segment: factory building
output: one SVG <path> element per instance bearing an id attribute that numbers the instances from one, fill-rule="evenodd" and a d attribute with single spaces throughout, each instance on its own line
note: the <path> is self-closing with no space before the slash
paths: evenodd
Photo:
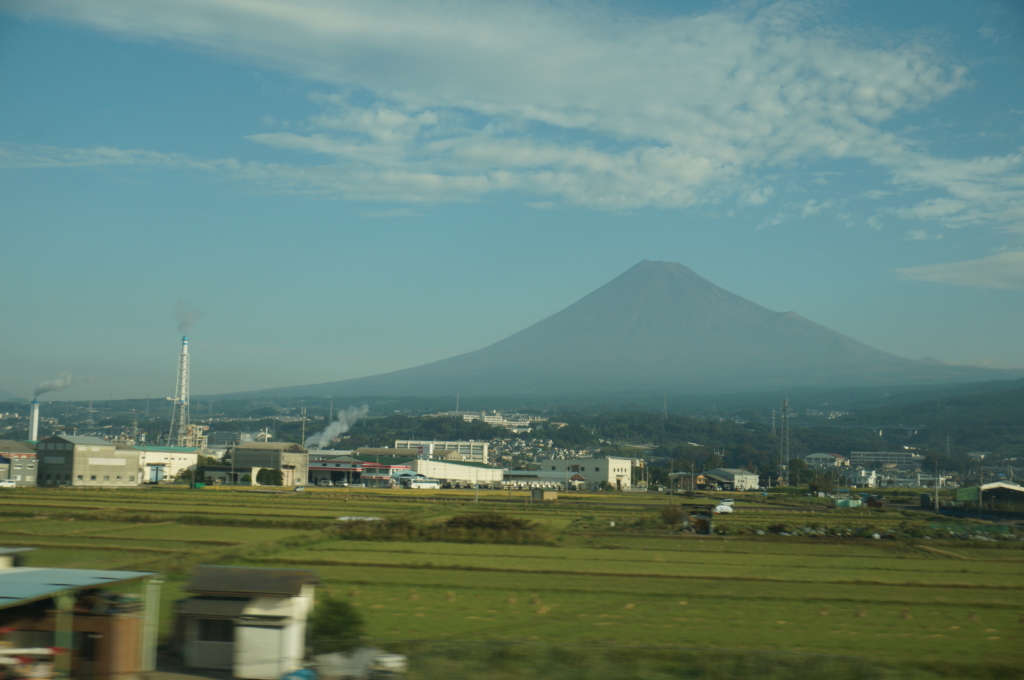
<path id="1" fill-rule="evenodd" d="M 827 453 L 813 453 L 804 457 L 804 461 L 809 467 L 817 469 L 826 469 L 844 466 L 848 466 L 849 462 L 845 457 L 839 454 Z"/>
<path id="2" fill-rule="evenodd" d="M 27 443 L 9 440 L 0 440 L 0 481 L 12 481 L 17 487 L 37 485 L 37 457 L 35 447 Z"/>
<path id="3" fill-rule="evenodd" d="M 640 462 L 629 458 L 603 457 L 594 458 L 551 459 L 540 462 L 540 471 L 544 471 L 548 477 L 554 478 L 559 476 L 573 485 L 588 490 L 598 490 L 603 482 L 616 489 L 623 490 L 631 488 L 633 467 Z"/>
<path id="4" fill-rule="evenodd" d="M 453 451 L 461 455 L 463 460 L 468 462 L 489 464 L 489 443 L 478 441 L 421 441 L 399 440 L 395 442 L 395 449 L 411 450 L 418 457 L 432 458 L 435 451 L 442 450 Z"/>
<path id="5" fill-rule="evenodd" d="M 232 464 L 237 475 L 249 474 L 254 483 L 260 469 L 275 469 L 282 471 L 282 485 L 286 486 L 305 485 L 309 477 L 309 451 L 301 445 L 288 442 L 246 442 L 231 449 Z"/>
<path id="6" fill-rule="evenodd" d="M 112 443 L 98 437 L 81 437 L 54 435 L 38 442 L 37 453 L 38 468 L 37 481 L 38 486 L 55 486 L 64 485 L 89 487 L 136 486 L 141 482 L 140 452 L 133 447 Z"/>
<path id="7" fill-rule="evenodd" d="M 919 468 L 924 460 L 923 455 L 906 451 L 896 452 L 855 452 L 850 452 L 850 462 L 853 467 L 877 470 L 888 469 L 897 469 L 906 470 Z"/>
<path id="8" fill-rule="evenodd" d="M 141 482 L 146 483 L 158 483 L 164 481 L 171 481 L 184 471 L 196 468 L 199 454 L 198 449 L 187 447 L 144 447 L 138 447 L 140 454 L 140 466 L 142 470 Z"/>

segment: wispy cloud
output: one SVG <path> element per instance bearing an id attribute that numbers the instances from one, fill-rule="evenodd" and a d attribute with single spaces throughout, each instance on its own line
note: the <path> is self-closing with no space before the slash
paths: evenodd
<path id="1" fill-rule="evenodd" d="M 984 258 L 969 261 L 929 265 L 896 270 L 906 278 L 931 282 L 1004 289 L 1024 290 L 1024 251 L 998 253 Z"/>
<path id="2" fill-rule="evenodd" d="M 926 230 L 911 230 L 906 233 L 903 240 L 911 241 L 941 240 L 944 236 L 941 234 L 934 234 L 930 233 Z"/>
<path id="3" fill-rule="evenodd" d="M 247 138 L 267 151 L 289 152 L 289 163 L 206 161 L 144 151 L 25 149 L 0 159 L 8 167 L 45 167 L 97 164 L 145 165 L 216 170 L 275 191 L 414 203 L 475 200 L 492 192 L 521 191 L 528 203 L 566 203 L 613 210 L 650 206 L 677 208 L 733 198 L 739 206 L 757 207 L 775 198 L 763 176 L 777 168 L 836 159 L 857 159 L 884 169 L 896 189 L 935 188 L 945 195 L 902 209 L 902 218 L 938 220 L 949 226 L 993 225 L 1012 230 L 1024 222 L 1019 154 L 1001 158 L 943 159 L 921 153 L 914 142 L 881 129 L 884 122 L 947 97 L 967 83 L 966 68 L 950 63 L 925 41 L 881 38 L 873 45 L 848 33 L 818 5 L 784 0 L 770 4 L 738 3 L 699 14 L 655 18 L 613 11 L 603 4 L 555 3 L 527 0 L 493 3 L 458 0 L 327 2 L 320 0 L 166 0 L 157 4 L 126 0 L 9 0 L 8 6 L 21 13 L 75 22 L 120 35 L 175 41 L 246 60 L 348 92 L 370 93 L 369 101 L 322 90 L 308 95 L 323 110 L 289 129 L 250 134 Z M 815 215 L 827 202 L 806 202 L 802 214 Z M 870 188 L 861 195 L 878 200 L 890 192 Z M 807 183 L 827 182 L 830 172 L 817 172 Z"/>

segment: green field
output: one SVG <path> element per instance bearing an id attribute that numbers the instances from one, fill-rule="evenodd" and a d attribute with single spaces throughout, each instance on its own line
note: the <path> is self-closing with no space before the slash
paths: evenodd
<path id="1" fill-rule="evenodd" d="M 742 677 L 732 658 L 749 653 L 761 677 L 822 673 L 835 677 L 1024 677 L 1024 543 L 1015 531 L 978 522 L 955 523 L 912 511 L 832 510 L 795 498 L 769 503 L 737 497 L 737 513 L 715 520 L 720 535 L 699 536 L 665 527 L 659 513 L 669 500 L 663 496 L 575 494 L 556 503 L 533 506 L 523 495 L 483 491 L 476 506 L 471 492 L 262 493 L 213 489 L 148 488 L 129 491 L 18 489 L 0 495 L 0 545 L 35 547 L 29 565 L 150 570 L 164 573 L 164 626 L 192 566 L 203 563 L 312 568 L 328 590 L 351 600 L 365 616 L 372 639 L 405 641 L 426 656 L 465 658 L 460 674 L 497 657 L 515 659 L 509 678 L 518 675 L 552 646 L 577 665 L 545 667 L 597 678 L 596 661 L 615 650 L 658 649 L 621 662 L 633 670 L 608 677 L 678 677 L 671 654 L 687 654 L 692 667 L 710 664 L 699 677 Z M 528 545 L 342 539 L 334 528 L 338 516 L 405 518 L 427 526 L 480 510 L 497 511 L 537 523 L 539 540 Z M 753 652 L 788 653 L 784 661 Z M 803 534 L 783 536 L 768 531 L 769 527 Z M 870 539 L 874 531 L 894 538 Z"/>

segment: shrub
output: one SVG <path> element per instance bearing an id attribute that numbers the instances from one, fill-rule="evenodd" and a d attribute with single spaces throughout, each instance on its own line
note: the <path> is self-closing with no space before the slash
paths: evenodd
<path id="1" fill-rule="evenodd" d="M 661 516 L 665 523 L 670 526 L 675 526 L 682 522 L 685 514 L 683 510 L 680 506 L 671 505 L 665 507 L 661 512 Z"/>
<path id="2" fill-rule="evenodd" d="M 348 602 L 327 596 L 317 604 L 307 621 L 306 639 L 314 654 L 320 654 L 347 650 L 356 646 L 359 637 L 364 634 L 364 621 L 355 607 Z"/>
<path id="3" fill-rule="evenodd" d="M 494 512 L 484 512 L 454 516 L 445 522 L 446 526 L 451 528 L 484 529 L 499 531 L 506 531 L 529 530 L 534 525 L 526 520 L 510 517 Z"/>
<path id="4" fill-rule="evenodd" d="M 256 478 L 257 484 L 271 486 L 281 486 L 283 482 L 283 475 L 281 470 L 275 469 L 263 468 L 258 471 Z"/>

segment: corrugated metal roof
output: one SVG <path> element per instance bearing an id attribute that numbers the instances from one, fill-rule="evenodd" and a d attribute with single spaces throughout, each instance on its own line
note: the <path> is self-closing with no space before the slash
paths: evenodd
<path id="1" fill-rule="evenodd" d="M 248 595 L 296 596 L 300 594 L 303 585 L 320 583 L 314 571 L 306 570 L 258 568 L 250 567 L 229 567 L 201 565 L 196 568 L 189 584 L 184 588 L 185 592 Z"/>
<path id="2" fill-rule="evenodd" d="M 157 576 L 157 574 L 149 572 L 18 567 L 10 569 L 0 570 L 0 609 L 38 600 L 69 590 L 76 590 L 94 587 L 100 587 L 122 582 Z"/>
<path id="3" fill-rule="evenodd" d="M 193 615 L 206 617 L 235 618 L 241 616 L 249 602 L 249 598 L 208 598 L 198 597 L 182 600 L 177 603 L 177 610 L 179 614 Z"/>

